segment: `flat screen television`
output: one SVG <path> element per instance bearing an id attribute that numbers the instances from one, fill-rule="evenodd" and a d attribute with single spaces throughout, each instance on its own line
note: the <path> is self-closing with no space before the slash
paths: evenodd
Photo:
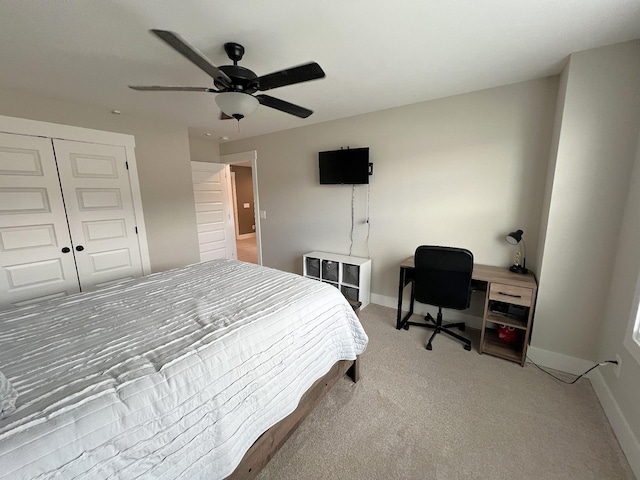
<path id="1" fill-rule="evenodd" d="M 320 184 L 368 184 L 370 172 L 369 159 L 369 147 L 362 148 L 345 149 L 330 151 L 319 152 L 319 174 Z"/>

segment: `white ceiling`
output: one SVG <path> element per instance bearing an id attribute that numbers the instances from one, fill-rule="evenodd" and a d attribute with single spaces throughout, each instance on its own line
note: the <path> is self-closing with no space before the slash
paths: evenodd
<path id="1" fill-rule="evenodd" d="M 223 135 L 233 140 L 422 101 L 547 76 L 559 72 L 569 53 L 640 38 L 640 0 L 243 0 L 229 1 L 207 0 L 65 0 L 0 0 L 0 87 L 121 111 L 123 115 L 160 117 L 188 126 L 191 136 L 218 141 Z M 303 120 L 263 106 L 241 122 L 219 120 L 214 94 L 185 92 L 135 92 L 126 85 L 163 85 L 212 86 L 209 76 L 147 31 L 152 28 L 175 31 L 202 52 L 216 65 L 231 64 L 223 50 L 224 42 L 239 42 L 247 50 L 240 64 L 260 75 L 311 61 L 320 63 L 327 78 L 272 90 L 268 94 L 313 110 L 315 114 Z"/>

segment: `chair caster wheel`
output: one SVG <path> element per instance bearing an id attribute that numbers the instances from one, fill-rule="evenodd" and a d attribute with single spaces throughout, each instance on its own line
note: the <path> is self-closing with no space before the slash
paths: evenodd
<path id="1" fill-rule="evenodd" d="M 407 324 L 406 323 L 403 327 L 404 330 L 408 330 L 409 329 L 409 325 Z"/>
<path id="2" fill-rule="evenodd" d="M 430 343 L 426 345 L 426 349 L 428 350 L 432 350 L 432 346 Z"/>
<path id="3" fill-rule="evenodd" d="M 465 331 L 466 326 L 464 325 L 465 324 L 461 325 L 458 327 L 460 331 Z"/>
<path id="4" fill-rule="evenodd" d="M 471 346 L 469 345 L 465 345 L 464 348 L 465 350 L 469 351 L 471 350 Z"/>

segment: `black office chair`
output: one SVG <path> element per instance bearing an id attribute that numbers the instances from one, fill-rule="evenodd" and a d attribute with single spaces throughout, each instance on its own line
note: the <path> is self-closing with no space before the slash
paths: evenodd
<path id="1" fill-rule="evenodd" d="M 442 325 L 442 308 L 448 308 L 462 310 L 469 307 L 471 295 L 471 284 L 473 268 L 473 254 L 468 250 L 460 248 L 433 246 L 419 246 L 416 250 L 414 258 L 415 262 L 414 279 L 414 299 L 421 303 L 433 305 L 438 307 L 437 320 L 428 313 L 425 318 L 429 323 L 406 322 L 403 328 L 408 329 L 409 325 L 418 326 L 435 329 L 426 345 L 427 350 L 432 350 L 432 342 L 435 336 L 440 333 L 445 333 L 464 343 L 465 350 L 471 350 L 471 341 L 450 330 L 455 327 L 464 332 L 466 323 L 462 322 Z"/>

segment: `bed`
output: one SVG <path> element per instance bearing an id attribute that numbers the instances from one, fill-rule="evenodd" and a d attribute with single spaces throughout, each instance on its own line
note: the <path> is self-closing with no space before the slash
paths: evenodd
<path id="1" fill-rule="evenodd" d="M 249 478 L 262 466 L 336 379 L 348 371 L 357 380 L 357 359 L 367 346 L 367 336 L 348 302 L 335 287 L 288 273 L 233 260 L 216 260 L 131 280 L 99 290 L 0 313 L 0 371 L 18 394 L 14 411 L 0 419 L 0 479 L 175 479 Z"/>

